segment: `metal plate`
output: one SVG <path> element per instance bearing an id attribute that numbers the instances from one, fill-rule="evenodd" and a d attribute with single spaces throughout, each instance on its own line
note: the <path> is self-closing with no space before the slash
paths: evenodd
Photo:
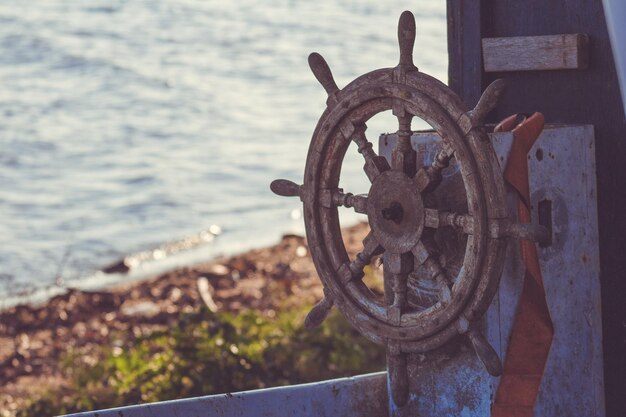
<path id="1" fill-rule="evenodd" d="M 601 309 L 596 191 L 596 174 L 593 126 L 547 126 L 529 154 L 530 187 L 532 191 L 532 218 L 537 220 L 539 203 L 552 205 L 552 246 L 538 248 L 548 303 L 554 324 L 555 334 L 535 410 L 535 417 L 568 416 L 604 416 Z M 468 346 L 460 344 L 447 350 L 425 355 L 413 355 L 409 357 L 410 403 L 400 409 L 390 403 L 390 414 L 395 417 L 419 415 L 425 417 L 488 417 L 499 379 L 489 376 Z M 517 243 L 511 240 L 507 250 L 507 258 L 499 290 L 483 321 L 486 337 L 504 360 L 514 316 L 521 291 L 524 271 L 519 260 Z M 499 159 L 503 165 L 507 158 L 513 136 L 509 133 L 490 135 Z M 428 144 L 437 138 L 432 134 L 420 133 L 412 136 L 412 146 L 427 158 Z M 394 136 L 384 134 L 380 140 L 380 154 L 388 157 L 394 143 Z M 454 175 L 452 166 L 448 175 Z"/>

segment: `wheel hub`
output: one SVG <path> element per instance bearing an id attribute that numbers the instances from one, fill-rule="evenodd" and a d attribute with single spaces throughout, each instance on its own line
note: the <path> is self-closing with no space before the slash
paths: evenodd
<path id="1" fill-rule="evenodd" d="M 424 225 L 424 207 L 422 199 L 414 180 L 399 170 L 389 170 L 379 175 L 374 181 L 368 194 L 367 214 L 370 226 L 375 237 L 385 250 L 394 253 L 400 254 L 408 252 L 415 246 L 421 237 Z"/>

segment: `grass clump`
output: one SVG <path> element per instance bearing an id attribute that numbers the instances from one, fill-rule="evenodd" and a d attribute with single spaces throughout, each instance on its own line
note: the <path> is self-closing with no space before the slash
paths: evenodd
<path id="1" fill-rule="evenodd" d="M 166 331 L 156 331 L 125 343 L 119 343 L 120 335 L 113 336 L 110 346 L 101 346 L 89 355 L 77 352 L 67 353 L 62 365 L 71 382 L 68 386 L 46 390 L 17 415 L 21 417 L 60 414 L 134 404 L 308 382 L 375 371 L 384 369 L 384 350 L 357 334 L 338 313 L 333 313 L 317 330 L 305 330 L 301 323 L 308 308 L 279 313 L 278 317 L 271 319 L 252 310 L 235 314 L 220 312 L 215 314 L 205 310 L 183 316 Z"/>

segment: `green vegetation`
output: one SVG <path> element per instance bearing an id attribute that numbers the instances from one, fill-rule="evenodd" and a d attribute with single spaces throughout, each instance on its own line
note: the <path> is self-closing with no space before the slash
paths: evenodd
<path id="1" fill-rule="evenodd" d="M 157 331 L 121 346 L 122 335 L 112 335 L 112 345 L 99 347 L 99 351 L 86 355 L 82 352 L 69 352 L 64 359 L 63 368 L 71 381 L 70 387 L 57 387 L 43 392 L 17 415 L 21 417 L 59 414 L 133 404 L 307 382 L 380 370 L 384 369 L 384 350 L 356 333 L 338 313 L 333 313 L 319 329 L 305 330 L 301 324 L 308 308 L 281 313 L 273 320 L 251 310 L 237 314 L 225 313 L 213 314 L 207 310 L 183 316 L 177 323 L 166 331 Z"/>

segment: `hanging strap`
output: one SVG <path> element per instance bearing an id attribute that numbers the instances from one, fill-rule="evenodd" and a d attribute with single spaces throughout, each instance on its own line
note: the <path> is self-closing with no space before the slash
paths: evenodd
<path id="1" fill-rule="evenodd" d="M 492 408 L 492 417 L 532 417 L 545 366 L 553 338 L 553 326 L 547 305 L 536 245 L 531 241 L 520 240 L 521 257 L 525 268 L 523 288 L 517 312 L 514 321 L 503 370 Z M 511 152 L 505 169 L 504 178 L 516 191 L 519 197 L 517 207 L 519 223 L 530 223 L 531 218 L 527 155 L 544 127 L 544 116 L 540 113 L 535 113 L 529 117 L 514 115 L 505 119 L 495 128 L 495 132 L 512 131 L 514 137 Z"/>

